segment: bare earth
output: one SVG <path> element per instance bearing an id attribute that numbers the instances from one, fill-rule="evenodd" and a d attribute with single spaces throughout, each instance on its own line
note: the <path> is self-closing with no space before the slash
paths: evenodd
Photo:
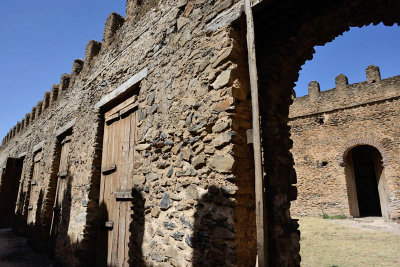
<path id="1" fill-rule="evenodd" d="M 386 222 L 380 218 L 370 218 L 338 220 L 328 220 L 320 218 L 310 217 L 303 217 L 299 219 L 301 234 L 301 248 L 302 266 L 309 267 L 328 267 L 361 266 L 365 267 L 370 266 L 400 266 L 400 224 L 392 222 Z M 42 254 L 38 254 L 28 247 L 24 238 L 13 235 L 10 229 L 0 229 L 0 267 L 7 267 L 48 266 L 52 266 L 51 262 Z"/>
<path id="2" fill-rule="evenodd" d="M 301 233 L 301 248 L 302 266 L 308 267 L 321 266 L 327 266 L 331 267 L 336 266 L 400 266 L 400 224 L 393 222 L 386 222 L 380 218 L 344 219 L 346 220 L 330 220 L 312 217 L 302 217 L 299 221 Z"/>
<path id="3" fill-rule="evenodd" d="M 24 238 L 15 236 L 11 231 L 11 229 L 0 229 L 0 267 L 9 267 L 46 266 L 52 266 L 52 265 L 45 255 L 36 253 L 28 246 L 26 241 Z"/>

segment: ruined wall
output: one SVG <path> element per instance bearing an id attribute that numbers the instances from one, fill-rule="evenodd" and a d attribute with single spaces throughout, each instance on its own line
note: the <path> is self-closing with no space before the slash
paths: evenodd
<path id="1" fill-rule="evenodd" d="M 84 61 L 75 60 L 71 74 L 62 76 L 60 83 L 52 88 L 25 119 L 9 132 L 0 149 L 0 166 L 5 167 L 6 158 L 25 156 L 16 212 L 18 222 L 14 228 L 17 232 L 25 233 L 34 247 L 45 250 L 53 249 L 58 263 L 66 265 L 93 264 L 96 257 L 96 243 L 101 226 L 98 215 L 103 129 L 104 119 L 102 111 L 94 106 L 105 96 L 111 94 L 142 70 L 147 69 L 147 75 L 135 85 L 138 89 L 138 140 L 135 152 L 135 163 L 131 177 L 142 200 L 133 203 L 136 219 L 131 226 L 132 235 L 140 229 L 142 238 L 131 241 L 130 262 L 145 262 L 151 265 L 196 266 L 212 264 L 231 266 L 254 266 L 256 257 L 253 162 L 251 149 L 246 142 L 246 132 L 251 126 L 251 119 L 244 33 L 241 24 L 219 23 L 217 15 L 233 5 L 233 1 L 142 1 L 130 0 L 127 4 L 127 19 L 113 13 L 107 18 L 103 42 L 91 41 L 87 45 Z M 56 136 L 66 125 L 72 128 L 67 185 L 62 206 L 62 223 L 55 241 L 49 239 L 49 230 L 56 191 L 59 141 Z M 26 225 L 32 178 L 34 152 L 41 149 L 43 154 L 38 181 L 34 188 L 40 190 L 33 206 L 34 219 L 30 225 Z M 56 244 L 52 249 L 49 244 Z"/>
<path id="2" fill-rule="evenodd" d="M 399 147 L 400 136 L 399 131 L 400 123 L 398 119 L 400 114 L 400 76 L 393 77 L 381 80 L 378 67 L 369 66 L 366 71 L 368 81 L 349 85 L 345 76 L 341 74 L 336 79 L 336 88 L 321 92 L 318 83 L 314 81 L 309 84 L 309 94 L 295 99 L 293 104 L 290 108 L 290 122 L 292 138 L 294 143 L 292 151 L 295 161 L 295 167 L 298 178 L 298 199 L 294 201 L 291 210 L 294 215 L 320 215 L 324 212 L 330 215 L 345 215 L 350 216 L 348 194 L 345 171 L 346 162 L 344 157 L 351 148 L 357 145 L 371 145 L 378 149 L 382 156 L 386 181 L 390 215 L 391 219 L 398 219 L 400 215 L 400 190 L 399 167 L 400 160 Z"/>

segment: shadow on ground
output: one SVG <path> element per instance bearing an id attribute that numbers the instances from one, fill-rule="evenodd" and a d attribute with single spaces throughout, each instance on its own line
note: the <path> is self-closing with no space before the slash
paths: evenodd
<path id="1" fill-rule="evenodd" d="M 11 266 L 15 267 L 36 266 L 53 266 L 52 262 L 48 260 L 44 254 L 39 254 L 33 251 L 27 244 L 26 240 L 22 237 L 18 237 L 13 234 L 11 229 L 0 229 L 0 266 L 5 267 Z"/>

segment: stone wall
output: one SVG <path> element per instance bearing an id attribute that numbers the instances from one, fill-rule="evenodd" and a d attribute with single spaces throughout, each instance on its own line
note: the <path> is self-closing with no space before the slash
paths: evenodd
<path id="1" fill-rule="evenodd" d="M 0 149 L 0 166 L 4 167 L 8 158 L 18 158 L 24 153 L 24 168 L 17 203 L 15 231 L 27 235 L 30 243 L 38 249 L 50 250 L 60 265 L 81 265 L 94 263 L 96 259 L 97 239 L 101 230 L 99 218 L 99 199 L 103 129 L 104 119 L 102 111 L 95 106 L 102 98 L 125 86 L 127 81 L 146 68 L 147 75 L 136 84 L 138 99 L 138 140 L 135 152 L 135 165 L 131 175 L 137 192 L 132 230 L 131 263 L 145 262 L 153 266 L 201 266 L 211 264 L 231 266 L 255 265 L 256 256 L 256 237 L 254 199 L 254 181 L 252 151 L 246 141 L 246 132 L 251 126 L 251 118 L 245 46 L 241 25 L 218 24 L 215 20 L 217 15 L 233 5 L 234 1 L 144 1 L 131 0 L 127 4 L 127 19 L 113 13 L 107 19 L 102 42 L 90 41 L 86 47 L 85 60 L 75 60 L 71 74 L 62 75 L 59 86 L 55 84 L 25 119 L 10 131 Z M 56 190 L 60 140 L 56 136 L 65 129 L 72 129 L 67 188 L 63 194 L 61 226 L 55 241 L 50 239 L 49 233 Z M 41 149 L 43 154 L 38 182 L 35 186 L 41 190 L 32 210 L 36 215 L 31 225 L 26 225 L 32 178 L 34 152 Z"/>
<path id="2" fill-rule="evenodd" d="M 165 0 L 153 1 L 127 0 L 127 18 L 112 13 L 107 20 L 103 42 L 92 41 L 88 43 L 84 60 L 75 60 L 71 74 L 62 75 L 60 85 L 54 87 L 6 136 L 0 149 L 0 167 L 5 167 L 8 158 L 25 158 L 16 208 L 15 231 L 28 236 L 31 243 L 38 248 L 54 250 L 54 256 L 61 265 L 90 265 L 103 256 L 101 233 L 104 229 L 99 207 L 99 198 L 103 137 L 104 111 L 95 107 L 102 98 L 111 98 L 126 89 L 134 89 L 138 102 L 138 140 L 131 178 L 136 184 L 132 189 L 133 197 L 132 223 L 130 230 L 129 257 L 132 265 L 167 266 L 193 266 L 216 265 L 254 266 L 256 258 L 256 240 L 253 161 L 251 147 L 246 143 L 245 132 L 251 128 L 251 106 L 249 93 L 246 39 L 246 27 L 241 0 Z M 270 266 L 300 266 L 298 222 L 290 217 L 290 201 L 297 199 L 296 178 L 288 121 L 292 90 L 302 64 L 313 56 L 313 47 L 330 41 L 351 26 L 360 26 L 382 22 L 389 26 L 398 21 L 400 10 L 399 1 L 387 0 L 303 1 L 253 0 L 259 87 L 266 211 L 267 260 Z M 56 170 L 60 140 L 55 136 L 72 126 L 72 134 L 69 173 L 63 204 L 62 226 L 56 239 L 49 239 L 49 220 L 54 202 Z M 42 150 L 43 158 L 40 163 L 39 199 L 35 203 L 35 221 L 28 226 L 26 220 L 31 189 L 33 159 L 36 149 Z"/>
<path id="3" fill-rule="evenodd" d="M 295 100 L 290 109 L 290 122 L 292 138 L 294 143 L 292 151 L 295 161 L 295 167 L 298 178 L 298 199 L 294 201 L 291 210 L 294 215 L 320 215 L 324 212 L 330 215 L 342 215 L 350 216 L 348 187 L 345 174 L 346 156 L 350 149 L 358 145 L 369 145 L 377 148 L 382 156 L 386 181 L 390 218 L 398 219 L 400 215 L 400 200 L 399 165 L 400 161 L 399 146 L 400 137 L 398 130 L 400 126 L 398 118 L 400 114 L 400 76 L 393 77 L 381 80 L 378 67 L 369 66 L 366 71 L 368 81 L 349 85 L 346 77 L 342 74 L 336 78 L 336 88 L 321 92 L 318 83 L 314 81 L 309 84 L 309 95 L 293 99 Z"/>

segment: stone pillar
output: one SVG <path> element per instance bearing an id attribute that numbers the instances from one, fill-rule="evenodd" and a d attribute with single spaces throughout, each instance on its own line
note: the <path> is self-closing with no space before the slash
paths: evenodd
<path id="1" fill-rule="evenodd" d="M 379 67 L 372 65 L 371 65 L 367 67 L 366 71 L 367 83 L 374 83 L 381 80 L 380 72 Z"/>
<path id="2" fill-rule="evenodd" d="M 320 86 L 318 82 L 317 81 L 313 81 L 309 83 L 308 87 L 308 91 L 311 102 L 317 102 L 319 97 L 320 90 Z"/>

